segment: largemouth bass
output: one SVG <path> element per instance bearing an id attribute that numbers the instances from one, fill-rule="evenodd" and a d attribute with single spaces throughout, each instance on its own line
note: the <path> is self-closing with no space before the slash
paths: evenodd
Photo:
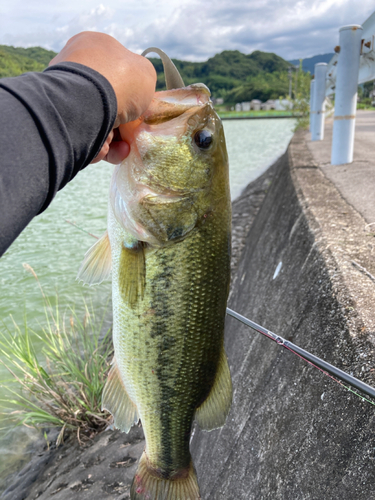
<path id="1" fill-rule="evenodd" d="M 202 83 L 190 86 L 157 92 L 147 112 L 138 120 L 122 126 L 121 134 L 131 145 L 130 155 L 114 171 L 111 185 L 107 233 L 87 253 L 79 275 L 81 279 L 92 284 L 103 280 L 112 268 L 113 296 L 113 338 L 115 355 L 102 398 L 102 406 L 113 414 L 115 426 L 126 432 L 141 419 L 146 441 L 146 447 L 131 487 L 131 500 L 195 500 L 201 497 L 189 449 L 190 434 L 194 418 L 202 429 L 210 430 L 223 425 L 230 407 L 232 395 L 230 373 L 224 349 L 224 328 L 230 273 L 231 214 L 227 155 L 222 125 L 211 103 L 209 90 Z M 176 70 L 166 68 L 168 86 L 184 85 Z"/>

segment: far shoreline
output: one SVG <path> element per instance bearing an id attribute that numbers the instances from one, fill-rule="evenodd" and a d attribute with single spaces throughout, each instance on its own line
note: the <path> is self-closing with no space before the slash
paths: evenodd
<path id="1" fill-rule="evenodd" d="M 222 120 L 234 120 L 255 119 L 275 119 L 273 118 L 282 119 L 288 119 L 292 118 L 295 119 L 300 117 L 297 115 L 288 115 L 284 116 L 284 115 L 263 116 L 232 116 L 234 117 L 228 116 L 220 116 L 220 113 L 219 116 Z"/>

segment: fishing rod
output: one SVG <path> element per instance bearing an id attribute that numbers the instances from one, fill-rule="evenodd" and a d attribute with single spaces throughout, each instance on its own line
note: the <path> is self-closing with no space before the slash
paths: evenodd
<path id="1" fill-rule="evenodd" d="M 332 378 L 345 387 L 343 384 L 334 378 L 335 377 L 347 383 L 371 397 L 375 398 L 375 388 L 374 388 L 352 376 L 312 354 L 280 336 L 274 333 L 232 310 L 228 308 L 226 310 L 227 314 L 238 320 L 252 329 L 274 341 L 278 344 L 302 358 L 328 375 L 329 374 L 333 376 Z M 374 401 L 365 400 L 375 405 Z M 353 391 L 357 396 L 363 397 L 362 396 Z"/>

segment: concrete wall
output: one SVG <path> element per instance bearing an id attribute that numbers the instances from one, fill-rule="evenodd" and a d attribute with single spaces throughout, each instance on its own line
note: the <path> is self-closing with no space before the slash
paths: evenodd
<path id="1" fill-rule="evenodd" d="M 305 362 L 233 319 L 227 318 L 226 349 L 230 364 L 234 389 L 233 405 L 226 424 L 221 430 L 205 433 L 196 429 L 191 442 L 203 500 L 317 499 L 368 500 L 375 497 L 375 446 L 374 437 L 375 407 L 355 396 Z M 337 366 L 374 385 L 374 327 L 371 313 L 375 286 L 348 264 L 369 242 L 361 233 L 361 218 L 343 199 L 314 163 L 306 148 L 303 135 L 297 133 L 288 151 L 278 163 L 274 178 L 247 237 L 233 280 L 229 306 L 235 310 Z M 365 302 L 366 297 L 372 299 L 367 304 L 355 295 L 356 285 Z M 280 274 L 273 280 L 274 271 L 282 261 Z M 336 225 L 342 231 L 336 234 Z"/>

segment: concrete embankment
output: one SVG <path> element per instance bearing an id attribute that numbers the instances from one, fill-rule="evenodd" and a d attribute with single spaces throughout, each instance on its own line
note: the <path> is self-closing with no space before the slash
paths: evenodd
<path id="1" fill-rule="evenodd" d="M 274 499 L 325 499 L 369 500 L 374 497 L 375 471 L 375 442 L 374 438 L 375 406 L 363 401 L 297 357 L 233 319 L 227 318 L 226 349 L 230 363 L 234 389 L 233 404 L 226 426 L 209 434 L 196 430 L 192 442 L 193 453 L 204 499 Z M 233 280 L 229 304 L 231 308 L 366 382 L 375 385 L 374 341 L 375 337 L 375 315 L 373 309 L 375 294 L 375 255 L 374 234 L 367 231 L 369 225 L 356 210 L 346 202 L 325 175 L 307 148 L 305 133 L 297 133 L 293 139 L 287 153 L 279 160 L 274 178 L 256 218 L 249 231 Z"/>
<path id="2" fill-rule="evenodd" d="M 375 324 L 373 310 L 375 295 L 375 240 L 365 219 L 347 203 L 324 173 L 306 146 L 306 133 L 297 133 L 286 154 L 262 176 L 247 187 L 243 195 L 233 203 L 233 241 L 234 245 L 233 276 L 229 305 L 233 309 L 370 384 L 375 385 L 374 356 Z M 223 429 L 207 433 L 195 429 L 191 444 L 203 500 L 332 500 L 368 500 L 374 497 L 375 471 L 375 444 L 374 439 L 375 407 L 354 395 L 297 357 L 232 319 L 227 318 L 226 347 L 232 373 L 234 392 L 232 409 Z M 81 447 L 67 443 L 57 450 L 36 454 L 31 463 L 14 479 L 4 499 L 104 500 L 129 499 L 129 487 L 144 444 L 140 427 L 135 427 L 129 435 L 110 430 L 95 438 L 91 446 Z"/>

